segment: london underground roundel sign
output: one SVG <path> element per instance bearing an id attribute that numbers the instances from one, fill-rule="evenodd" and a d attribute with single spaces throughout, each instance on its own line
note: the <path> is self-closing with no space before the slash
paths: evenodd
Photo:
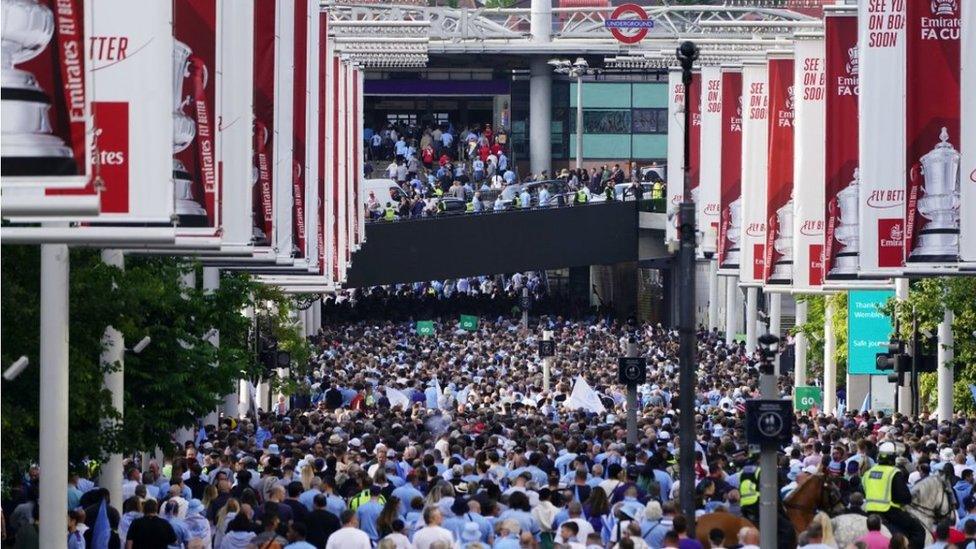
<path id="1" fill-rule="evenodd" d="M 654 27 L 654 21 L 649 19 L 646 12 L 641 6 L 634 4 L 622 4 L 616 8 L 605 22 L 605 26 L 618 41 L 625 44 L 635 44 L 645 38 L 649 29 Z M 624 18 L 625 15 L 631 15 L 631 17 Z"/>

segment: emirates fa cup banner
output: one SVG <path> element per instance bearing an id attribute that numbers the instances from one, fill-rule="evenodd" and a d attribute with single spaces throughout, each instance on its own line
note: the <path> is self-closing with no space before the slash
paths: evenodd
<path id="1" fill-rule="evenodd" d="M 743 79 L 741 66 L 722 67 L 721 79 L 722 105 L 721 115 L 720 184 L 720 213 L 717 254 L 719 274 L 738 275 L 741 255 L 740 243 L 743 235 L 742 216 L 742 153 Z"/>
<path id="2" fill-rule="evenodd" d="M 92 108 L 94 125 L 93 175 L 100 186 L 101 215 L 92 222 L 155 224 L 169 224 L 174 211 L 174 154 L 191 130 L 177 132 L 177 126 L 193 120 L 180 118 L 178 108 L 182 103 L 178 93 L 182 88 L 186 67 L 184 53 L 173 38 L 173 4 L 169 2 L 132 2 L 128 0 L 92 0 L 86 4 L 92 19 L 92 32 L 87 49 L 94 76 Z"/>
<path id="3" fill-rule="evenodd" d="M 316 93 L 319 107 L 316 116 L 318 142 L 315 152 L 317 159 L 316 169 L 318 192 L 318 223 L 317 240 L 319 273 L 328 281 L 334 280 L 331 264 L 331 255 L 328 251 L 331 244 L 329 235 L 333 234 L 332 215 L 333 202 L 331 190 L 331 185 L 327 185 L 328 152 L 331 144 L 327 138 L 329 103 L 328 99 L 330 87 L 327 77 L 331 63 L 327 33 L 328 29 L 328 13 L 323 11 L 318 14 L 319 19 L 318 36 L 319 44 L 316 50 L 315 56 L 318 67 Z"/>
<path id="4" fill-rule="evenodd" d="M 309 6 L 307 0 L 299 0 L 294 3 L 293 80 L 292 101 L 292 141 L 293 145 L 292 158 L 292 228 L 293 257 L 298 258 L 306 258 L 306 209 L 307 155 L 306 144 L 309 82 L 308 73 L 310 62 L 308 47 L 309 43 Z"/>
<path id="5" fill-rule="evenodd" d="M 667 157 L 667 219 L 665 235 L 666 243 L 677 242 L 679 238 L 677 231 L 678 208 L 683 199 L 684 171 L 684 134 L 683 115 L 685 90 L 682 81 L 681 69 L 673 68 L 668 72 L 668 134 Z"/>
<path id="6" fill-rule="evenodd" d="M 319 219 L 321 211 L 319 168 L 320 143 L 319 126 L 319 112 L 320 106 L 319 93 L 320 76 L 319 72 L 320 28 L 320 16 L 317 4 L 312 0 L 304 0 L 309 4 L 306 16 L 307 25 L 306 78 L 307 84 L 305 122 L 306 132 L 304 181 L 305 255 L 309 272 L 317 275 L 321 274 L 319 263 L 319 250 L 321 227 Z"/>
<path id="7" fill-rule="evenodd" d="M 961 204 L 969 205 L 960 210 L 960 260 L 971 263 L 976 262 L 976 212 L 971 205 L 976 204 L 976 101 L 971 100 L 961 101 L 961 179 L 960 198 Z M 976 6 L 972 3 L 963 3 L 961 12 L 962 18 L 961 96 L 967 98 L 976 97 Z"/>
<path id="8" fill-rule="evenodd" d="M 825 227 L 823 258 L 826 281 L 856 279 L 858 270 L 859 242 L 859 213 L 858 128 L 852 121 L 858 118 L 859 73 L 858 22 L 856 10 L 826 10 L 825 25 L 826 96 L 825 101 L 824 217 Z"/>
<path id="9" fill-rule="evenodd" d="M 746 61 L 743 65 L 743 105 L 742 142 L 742 224 L 744 228 L 740 240 L 741 258 L 739 271 L 740 285 L 761 285 L 764 280 L 764 250 L 766 242 L 766 209 L 769 100 L 767 78 L 767 67 L 765 62 Z"/>
<path id="10" fill-rule="evenodd" d="M 858 14 L 858 47 L 860 63 L 860 92 L 858 108 L 859 194 L 858 214 L 859 277 L 882 277 L 901 272 L 904 264 L 905 208 L 905 93 L 906 89 L 905 68 L 906 37 L 905 32 L 906 0 L 889 0 L 881 2 L 860 2 Z"/>
<path id="11" fill-rule="evenodd" d="M 690 120 L 689 153 L 690 157 L 688 178 L 692 202 L 697 205 L 700 201 L 701 163 L 701 121 L 702 77 L 701 73 L 694 73 L 688 92 L 687 105 L 690 111 Z M 701 227 L 703 227 L 703 219 L 699 216 L 697 220 L 697 232 L 701 233 Z"/>
<path id="12" fill-rule="evenodd" d="M 353 126 L 355 134 L 353 156 L 355 164 L 353 172 L 356 189 L 355 209 L 357 222 L 356 241 L 356 250 L 360 249 L 365 239 L 365 213 L 362 204 L 366 201 L 362 198 L 365 194 L 364 161 L 364 154 L 362 149 L 364 141 L 364 126 L 363 122 L 364 104 L 363 90 L 365 81 L 364 71 L 358 68 L 354 72 L 353 92 L 354 96 Z"/>
<path id="13" fill-rule="evenodd" d="M 721 149 L 722 127 L 722 79 L 720 66 L 703 67 L 701 74 L 702 86 L 700 111 L 701 125 L 700 124 L 701 148 L 710 153 L 704 156 L 705 162 L 701 165 L 699 190 L 696 202 L 696 212 L 697 222 L 701 232 L 700 248 L 702 252 L 715 253 L 717 246 L 717 237 L 719 218 L 719 199 L 721 179 L 721 157 L 718 153 Z M 699 160 L 703 159 L 700 152 Z"/>
<path id="14" fill-rule="evenodd" d="M 255 0 L 253 5 L 254 11 L 253 65 L 254 91 L 253 103 L 254 115 L 253 130 L 254 134 L 253 217 L 253 240 L 256 246 L 270 246 L 274 235 L 274 223 L 275 219 L 273 177 L 277 170 L 274 155 L 277 134 L 275 130 L 275 83 L 276 67 L 275 44 L 277 9 L 276 0 Z"/>
<path id="15" fill-rule="evenodd" d="M 91 20 L 86 14 L 83 0 L 5 0 L 3 4 L 3 88 L 1 125 L 3 138 L 0 144 L 0 171 L 5 187 L 16 185 L 35 187 L 81 189 L 90 183 L 91 163 L 91 118 L 90 114 L 91 64 L 86 58 L 90 39 L 94 49 L 104 37 L 86 37 Z M 115 48 L 121 48 L 116 37 Z"/>
<path id="16" fill-rule="evenodd" d="M 217 32 L 218 0 L 173 0 L 174 70 L 178 73 L 174 78 L 174 102 L 173 121 L 174 127 L 172 172 L 174 181 L 175 207 L 180 227 L 215 229 L 219 227 L 219 176 L 216 140 L 217 88 L 222 72 L 217 63 Z"/>
<path id="17" fill-rule="evenodd" d="M 793 220 L 795 215 L 793 197 L 794 91 L 794 60 L 786 54 L 770 54 L 768 65 L 768 88 L 769 98 L 767 187 L 766 194 L 766 236 L 764 264 L 764 283 L 772 285 L 788 285 L 792 283 L 794 269 L 793 252 Z"/>
<path id="18" fill-rule="evenodd" d="M 797 37 L 794 48 L 795 53 L 794 72 L 794 140 L 793 171 L 794 177 L 793 200 L 794 217 L 792 229 L 793 241 L 793 288 L 799 290 L 819 288 L 823 282 L 824 206 L 824 104 L 826 82 L 824 54 L 824 41 L 822 37 Z"/>
<path id="19" fill-rule="evenodd" d="M 292 193 L 294 174 L 293 153 L 293 89 L 295 84 L 294 63 L 295 15 L 295 2 L 291 0 L 277 0 L 275 67 L 274 76 L 276 94 L 273 106 L 275 123 L 274 156 L 276 168 L 272 178 L 274 222 L 274 230 L 272 243 L 276 264 L 287 265 L 291 263 L 294 251 L 293 240 L 293 214 L 294 206 Z"/>
<path id="20" fill-rule="evenodd" d="M 252 188 L 254 184 L 254 143 L 251 120 L 253 95 L 254 9 L 242 9 L 234 1 L 220 1 L 220 59 L 221 71 L 219 131 L 218 147 L 221 159 L 218 172 L 221 180 L 220 209 L 221 249 L 230 253 L 247 253 L 251 246 L 253 235 L 252 210 Z"/>
<path id="21" fill-rule="evenodd" d="M 960 197 L 960 3 L 956 0 L 909 0 L 906 4 L 907 71 L 906 110 L 906 158 L 904 246 L 906 265 L 909 269 L 954 268 L 959 259 Z M 970 212 L 976 205 L 969 203 Z M 973 96 L 966 101 L 976 101 Z"/>

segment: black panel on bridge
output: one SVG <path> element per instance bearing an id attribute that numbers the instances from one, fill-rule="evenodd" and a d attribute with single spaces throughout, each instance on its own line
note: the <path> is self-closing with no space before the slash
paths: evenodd
<path id="1" fill-rule="evenodd" d="M 638 260 L 638 238 L 636 201 L 559 208 L 448 216 L 391 222 L 373 222 L 366 225 L 366 241 L 361 249 L 353 255 L 346 287 L 361 287 L 523 271 L 618 263 Z"/>

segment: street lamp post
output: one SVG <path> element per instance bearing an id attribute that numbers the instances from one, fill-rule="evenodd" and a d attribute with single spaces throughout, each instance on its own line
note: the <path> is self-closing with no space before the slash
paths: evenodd
<path id="1" fill-rule="evenodd" d="M 549 61 L 555 72 L 575 77 L 577 81 L 576 98 L 576 135 L 575 158 L 575 167 L 577 170 L 582 169 L 583 147 L 582 143 L 583 135 L 583 96 L 582 92 L 583 82 L 583 76 L 590 74 L 594 75 L 600 73 L 600 69 L 594 68 L 590 68 L 587 62 L 584 58 L 580 57 L 573 62 L 566 59 L 553 59 Z"/>
<path id="2" fill-rule="evenodd" d="M 691 41 L 685 41 L 676 50 L 677 60 L 681 63 L 684 88 L 684 184 L 682 202 L 679 207 L 680 227 L 680 245 L 678 258 L 679 300 L 679 427 L 681 432 L 679 454 L 680 490 L 680 506 L 688 525 L 688 535 L 694 539 L 695 521 L 695 477 L 694 464 L 696 431 L 694 412 L 696 383 L 695 363 L 696 342 L 695 321 L 695 249 L 696 243 L 695 206 L 691 199 L 690 178 L 690 137 L 691 121 L 689 101 L 693 64 L 698 59 L 699 48 Z"/>

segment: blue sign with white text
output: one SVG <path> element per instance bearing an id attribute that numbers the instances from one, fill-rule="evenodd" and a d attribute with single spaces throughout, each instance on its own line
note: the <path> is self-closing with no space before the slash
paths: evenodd
<path id="1" fill-rule="evenodd" d="M 853 374 L 862 374 L 879 375 L 888 373 L 877 370 L 876 359 L 877 353 L 886 352 L 888 342 L 891 336 L 893 327 L 890 316 L 880 310 L 895 293 L 891 290 L 851 290 L 848 295 L 848 373 Z"/>

